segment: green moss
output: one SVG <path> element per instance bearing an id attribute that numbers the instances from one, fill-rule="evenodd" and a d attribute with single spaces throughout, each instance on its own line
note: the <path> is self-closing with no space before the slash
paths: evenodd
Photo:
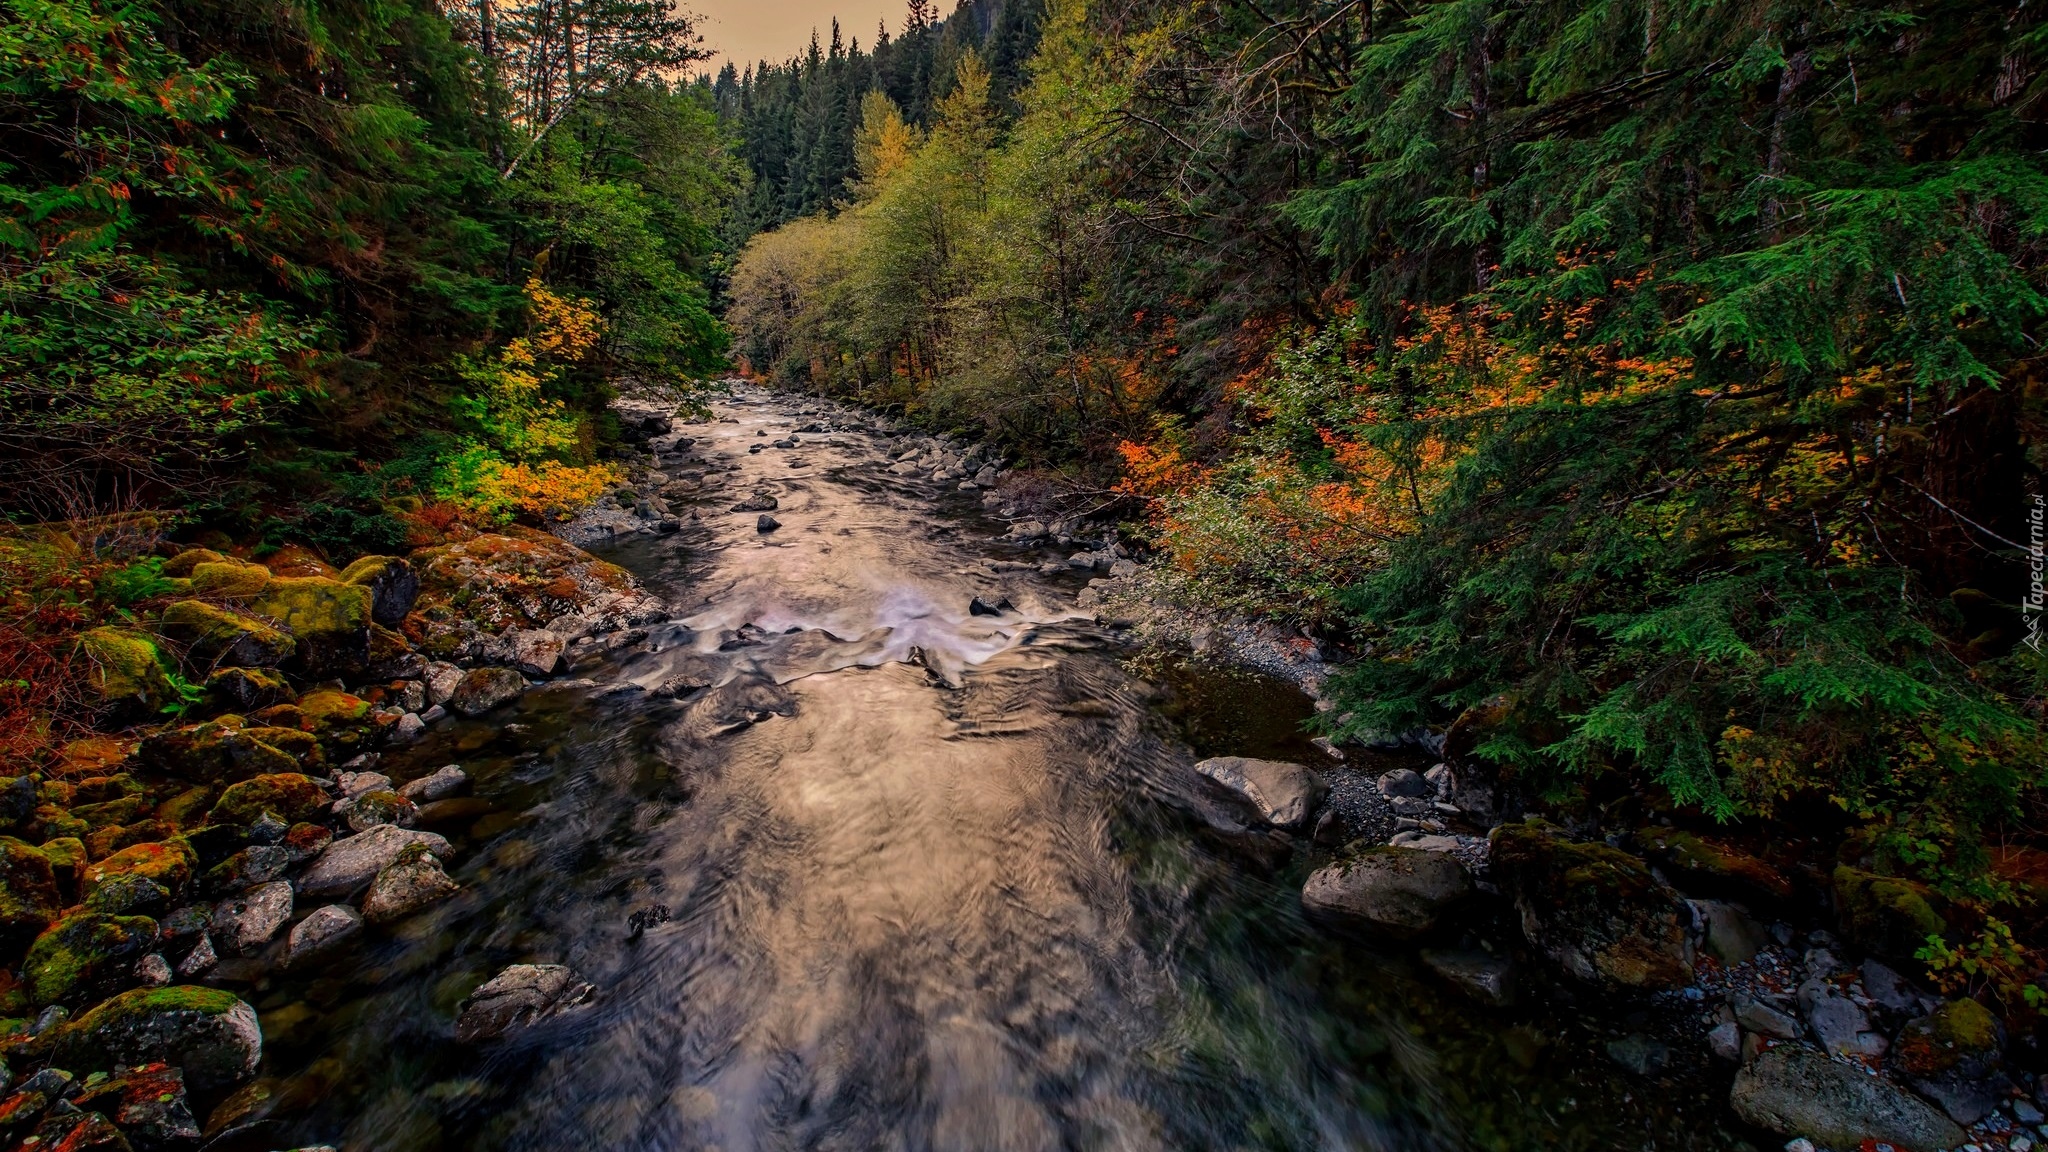
<path id="1" fill-rule="evenodd" d="M 1843 865 L 1836 868 L 1832 876 L 1838 914 L 1844 934 L 1861 947 L 1897 960 L 1909 960 L 1930 936 L 1945 933 L 1947 924 L 1935 905 L 1936 895 L 1927 887 L 1905 879 L 1884 876 Z"/>
<path id="2" fill-rule="evenodd" d="M 2005 1037 L 1998 1019 L 1982 1004 L 1972 998 L 1946 1002 L 1932 1014 L 1909 1022 L 1900 1032 L 1892 1056 L 1894 1067 L 1912 1079 L 1933 1079 L 1958 1069 L 1976 1074 L 2000 1062 Z"/>
<path id="3" fill-rule="evenodd" d="M 265 667 L 280 663 L 293 653 L 295 644 L 291 635 L 262 622 L 198 600 L 182 600 L 166 608 L 160 621 L 165 637 L 186 646 L 191 660 L 204 667 L 222 661 L 234 665 Z"/>
<path id="4" fill-rule="evenodd" d="M 218 563 L 227 562 L 229 558 L 214 550 L 203 548 L 195 548 L 180 552 L 165 562 L 161 570 L 165 576 L 176 577 L 190 577 L 197 565 L 204 563 Z"/>
<path id="5" fill-rule="evenodd" d="M 217 706 L 242 710 L 256 709 L 292 699 L 291 686 L 280 673 L 268 668 L 229 667 L 216 669 L 209 673 L 205 685 L 210 697 Z"/>
<path id="6" fill-rule="evenodd" d="M 0 930 L 21 940 L 31 933 L 39 933 L 54 919 L 61 906 L 53 866 L 47 853 L 14 837 L 0 837 Z"/>
<path id="7" fill-rule="evenodd" d="M 371 597 L 370 589 L 319 576 L 273 578 L 250 604 L 252 610 L 277 621 L 297 636 L 331 636 L 361 632 L 370 625 Z"/>
<path id="8" fill-rule="evenodd" d="M 322 811 L 330 804 L 327 795 L 310 777 L 295 772 L 262 775 L 226 788 L 209 815 L 209 823 L 245 826 L 253 823 L 266 812 L 275 813 L 289 823 L 305 819 Z"/>
<path id="9" fill-rule="evenodd" d="M 262 594 L 272 579 L 270 571 L 262 566 L 234 560 L 214 561 L 195 565 L 190 577 L 190 591 L 196 595 L 246 600 Z"/>
<path id="10" fill-rule="evenodd" d="M 141 633 L 126 628 L 100 627 L 81 632 L 79 639 L 80 650 L 91 662 L 90 686 L 104 702 L 153 712 L 177 701 L 167 671 L 167 663 L 155 642 Z"/>
<path id="11" fill-rule="evenodd" d="M 189 846 L 178 840 L 169 840 L 131 845 L 89 866 L 85 871 L 84 890 L 89 893 L 108 877 L 123 873 L 134 873 L 161 884 L 174 894 L 182 891 L 197 864 L 197 858 Z"/>
<path id="12" fill-rule="evenodd" d="M 1692 833 L 1672 829 L 1650 828 L 1637 834 L 1637 842 L 1690 888 L 1697 887 L 1705 894 L 1788 900 L 1794 895 L 1791 884 L 1764 860 Z"/>
<path id="13" fill-rule="evenodd" d="M 159 818 L 174 827 L 181 829 L 198 826 L 217 798 L 217 790 L 212 786 L 200 785 L 185 790 L 162 804 L 158 811 Z"/>
<path id="14" fill-rule="evenodd" d="M 156 922 L 148 917 L 110 915 L 97 912 L 78 912 L 64 918 L 34 940 L 23 966 L 30 998 L 40 1006 L 62 1001 L 101 977 L 112 975 L 121 965 L 131 964 L 156 946 L 159 934 Z"/>
<path id="15" fill-rule="evenodd" d="M 93 829 L 129 824 L 143 817 L 152 807 L 146 798 L 141 796 L 129 796 L 107 802 L 74 806 L 72 815 L 85 822 Z"/>
<path id="16" fill-rule="evenodd" d="M 343 583 L 365 585 L 385 575 L 396 566 L 402 566 L 406 563 L 400 558 L 375 555 L 366 555 L 352 562 L 339 574 Z"/>

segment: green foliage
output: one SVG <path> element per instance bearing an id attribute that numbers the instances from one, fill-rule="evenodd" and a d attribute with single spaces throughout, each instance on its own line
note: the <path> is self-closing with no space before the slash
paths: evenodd
<path id="1" fill-rule="evenodd" d="M 1931 935 L 1914 956 L 1925 964 L 1931 980 L 1944 994 L 1974 997 L 1989 995 L 2004 1007 L 2009 1017 L 2021 1014 L 2048 1015 L 2048 992 L 2033 980 L 2039 965 L 2031 951 L 2016 940 L 2010 926 L 1995 917 L 1988 917 L 1977 938 L 1956 949 L 1938 935 Z"/>
<path id="2" fill-rule="evenodd" d="M 94 583 L 94 595 L 118 608 L 130 607 L 141 601 L 169 594 L 178 586 L 162 574 L 163 558 L 151 556 L 139 559 L 122 566 L 108 569 L 98 575 Z"/>

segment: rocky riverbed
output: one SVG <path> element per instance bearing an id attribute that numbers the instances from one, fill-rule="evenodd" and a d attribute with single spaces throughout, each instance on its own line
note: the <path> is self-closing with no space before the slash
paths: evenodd
<path id="1" fill-rule="evenodd" d="M 1312 641 L 1174 608 L 1131 547 L 1104 526 L 1040 515 L 986 448 L 909 431 L 865 412 L 740 387 L 700 422 L 628 405 L 631 483 L 553 535 L 512 527 L 336 568 L 300 549 L 254 559 L 192 548 L 167 558 L 181 593 L 155 618 L 97 636 L 107 699 L 144 717 L 173 689 L 166 668 L 206 687 L 205 717 L 72 746 L 62 771 L 1 783 L 10 964 L 0 1132 L 27 1148 L 1049 1147 L 1502 1148 L 2031 1147 L 2043 1119 L 2034 1059 L 1977 1000 L 1938 997 L 1909 978 L 1928 896 L 1794 844 L 1756 844 L 1620 809 L 1606 825 L 1554 824 L 1482 757 L 1483 709 L 1450 730 L 1339 748 L 1301 733 L 1324 667 Z"/>

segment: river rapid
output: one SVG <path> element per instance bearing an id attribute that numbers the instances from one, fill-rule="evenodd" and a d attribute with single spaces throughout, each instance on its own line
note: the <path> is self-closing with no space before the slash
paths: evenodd
<path id="1" fill-rule="evenodd" d="M 1685 1011 L 1678 1003 L 1611 1003 L 1530 977 L 1517 1007 L 1490 1010 L 1464 1001 L 1401 949 L 1330 937 L 1302 920 L 1298 889 L 1318 850 L 1302 840 L 1285 862 L 1252 860 L 1209 831 L 1217 803 L 1190 768 L 1199 756 L 1248 753 L 1328 764 L 1300 732 L 1310 702 L 1282 684 L 1146 656 L 1074 605 L 1081 578 L 1038 573 L 1048 553 L 1005 542 L 972 495 L 890 472 L 870 416 L 741 387 L 705 422 L 682 426 L 705 482 L 680 531 L 597 548 L 671 603 L 676 620 L 483 720 L 442 725 L 393 760 L 422 768 L 459 762 L 475 780 L 475 798 L 434 829 L 455 841 L 459 893 L 315 980 L 278 975 L 254 990 L 269 1048 L 250 1148 L 324 1142 L 366 1151 L 607 1149 L 836 1150 L 1735 1148 L 1712 1077 L 1684 1051 L 1660 1077 L 1629 1073 L 1604 1054 L 1609 1039 Z M 455 1043 L 456 1005 L 495 971 L 518 962 L 567 964 L 596 988 L 589 1006 L 489 1045 Z M 772 532 L 730 506 L 760 489 L 777 497 Z M 628 917 L 659 904 L 670 916 L 634 937 Z M 1511 928 L 1480 922 L 1473 937 L 1511 939 Z M 834 430 L 767 445 L 820 420 Z"/>

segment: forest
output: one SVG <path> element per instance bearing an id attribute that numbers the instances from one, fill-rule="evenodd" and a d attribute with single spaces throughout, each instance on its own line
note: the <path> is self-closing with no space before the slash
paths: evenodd
<path id="1" fill-rule="evenodd" d="M 928 112 L 879 87 L 862 97 L 845 196 L 748 241 L 731 272 L 729 320 L 744 364 L 779 384 L 891 407 L 1000 441 L 1091 504 L 1108 488 L 1191 602 L 1289 622 L 1358 654 L 1335 686 L 1330 735 L 1355 739 L 1485 715 L 1480 751 L 1562 806 L 1647 804 L 1848 839 L 1843 854 L 1975 911 L 1986 942 L 2010 921 L 2039 941 L 2043 764 L 2038 517 L 2048 176 L 2043 167 L 2046 23 L 2021 5 L 1959 3 L 1374 2 L 1170 5 L 1052 0 L 1021 88 L 966 52 Z"/>

